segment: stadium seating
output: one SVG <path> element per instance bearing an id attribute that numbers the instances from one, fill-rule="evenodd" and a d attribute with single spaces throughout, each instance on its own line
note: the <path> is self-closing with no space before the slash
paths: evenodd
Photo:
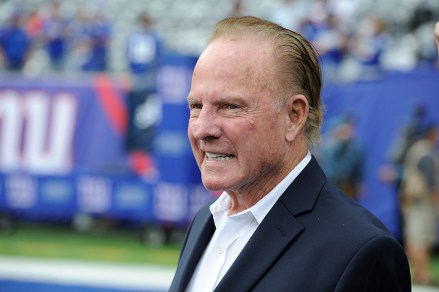
<path id="1" fill-rule="evenodd" d="M 134 26 L 137 15 L 143 12 L 147 12 L 155 19 L 157 30 L 164 40 L 169 50 L 176 53 L 195 55 L 199 54 L 205 43 L 211 29 L 217 21 L 229 15 L 235 0 L 138 0 L 134 1 L 114 0 L 71 0 L 61 2 L 63 9 L 67 14 L 72 15 L 78 8 L 104 12 L 112 24 L 112 37 L 110 47 L 110 69 L 115 72 L 126 70 L 126 62 L 124 57 L 125 39 Z M 393 34 L 402 35 L 420 2 L 425 7 L 439 12 L 439 1 L 424 1 L 404 0 L 384 1 L 362 0 L 357 2 L 361 14 L 372 11 L 378 15 L 384 16 L 389 23 Z M 0 24 L 4 23 L 8 16 L 18 9 L 28 11 L 45 8 L 51 0 L 2 0 L 0 4 Z M 263 17 L 269 17 L 272 6 L 283 0 L 241 0 L 244 8 L 243 13 Z M 345 0 L 334 0 L 340 2 Z"/>

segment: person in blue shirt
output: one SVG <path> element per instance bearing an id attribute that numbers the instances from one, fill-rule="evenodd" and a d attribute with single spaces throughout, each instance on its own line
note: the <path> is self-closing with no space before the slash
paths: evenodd
<path id="1" fill-rule="evenodd" d="M 11 17 L 9 21 L 4 27 L 0 28 L 0 53 L 3 57 L 6 69 L 13 71 L 21 71 L 25 65 L 31 48 L 31 40 L 25 30 L 21 25 L 21 13 L 14 13 Z"/>
<path id="2" fill-rule="evenodd" d="M 108 70 L 108 48 L 111 35 L 111 28 L 110 24 L 102 12 L 95 12 L 90 21 L 83 30 L 83 32 L 85 35 L 87 45 L 87 55 L 85 61 L 82 65 L 82 70 L 88 72 L 100 72 Z"/>
<path id="3" fill-rule="evenodd" d="M 319 54 L 319 60 L 322 66 L 323 70 L 324 79 L 334 81 L 338 81 L 339 69 L 344 57 L 347 38 L 346 34 L 342 30 L 339 26 L 338 20 L 332 15 L 328 13 L 326 16 L 316 15 L 310 16 L 303 26 L 304 34 L 313 44 Z"/>
<path id="4" fill-rule="evenodd" d="M 60 8 L 60 4 L 57 0 L 51 3 L 50 10 L 50 15 L 44 20 L 43 25 L 43 32 L 44 40 L 48 57 L 49 57 L 51 69 L 56 71 L 60 71 L 64 69 L 64 65 L 67 52 L 69 33 L 69 22 L 68 18 L 62 15 Z"/>
<path id="5" fill-rule="evenodd" d="M 334 128 L 332 131 L 330 140 L 321 147 L 320 157 L 320 161 L 322 168 L 325 172 L 329 180 L 336 185 L 352 198 L 358 198 L 361 191 L 361 185 L 364 173 L 363 169 L 364 165 L 364 156 L 363 149 L 355 138 L 354 133 L 355 128 L 353 119 L 349 114 L 338 119 Z"/>
<path id="6" fill-rule="evenodd" d="M 155 167 L 150 153 L 153 147 L 154 131 L 161 117 L 161 103 L 156 93 L 156 83 L 157 67 L 162 49 L 161 41 L 157 33 L 153 28 L 153 21 L 147 13 L 141 13 L 137 20 L 138 26 L 128 37 L 127 41 L 126 54 L 128 68 L 132 79 L 132 85 L 127 95 L 128 123 L 125 146 L 133 162 L 141 158 L 149 163 L 142 163 L 147 167 L 140 169 L 133 164 L 133 168 L 139 174 L 144 177 L 148 177 L 155 174 Z"/>
<path id="7" fill-rule="evenodd" d="M 126 56 L 130 72 L 134 75 L 142 75 L 150 70 L 154 70 L 160 53 L 162 49 L 160 38 L 153 28 L 153 21 L 149 15 L 144 13 L 139 16 L 137 21 L 138 25 L 137 29 L 131 34 L 129 36 L 127 40 L 127 47 Z"/>

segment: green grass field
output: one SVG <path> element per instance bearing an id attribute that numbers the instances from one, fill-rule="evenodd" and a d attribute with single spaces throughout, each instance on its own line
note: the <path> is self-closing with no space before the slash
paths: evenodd
<path id="1" fill-rule="evenodd" d="M 176 266 L 178 258 L 180 246 L 178 245 L 157 247 L 142 244 L 138 235 L 138 230 L 131 228 L 113 228 L 105 231 L 95 232 L 81 232 L 75 231 L 70 225 L 26 223 L 20 222 L 15 231 L 11 233 L 0 233 L 0 255 L 19 256 L 29 256 L 43 258 L 53 258 L 122 263 L 149 264 L 168 266 Z"/>
<path id="2" fill-rule="evenodd" d="M 0 233 L 0 255 L 17 256 L 26 256 L 42 258 L 61 259 L 67 259 L 104 262 L 124 264 L 147 264 L 163 266 L 175 267 L 178 260 L 180 245 L 167 245 L 160 247 L 146 245 L 141 243 L 138 230 L 131 228 L 112 228 L 108 230 L 97 232 L 87 232 L 87 233 L 75 231 L 71 226 L 65 225 L 34 223 L 19 223 L 15 232 L 11 233 Z M 439 278 L 439 253 L 437 250 L 433 257 L 432 268 L 437 280 Z"/>

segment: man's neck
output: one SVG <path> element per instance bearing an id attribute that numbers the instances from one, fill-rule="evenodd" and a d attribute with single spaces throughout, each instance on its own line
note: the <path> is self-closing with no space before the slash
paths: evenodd
<path id="1" fill-rule="evenodd" d="M 292 158 L 290 163 L 284 164 L 289 166 L 283 170 L 281 169 L 278 171 L 274 171 L 265 173 L 261 173 L 260 178 L 262 178 L 260 183 L 256 180 L 252 186 L 248 188 L 244 188 L 237 190 L 228 190 L 227 193 L 229 194 L 231 201 L 229 208 L 229 215 L 233 215 L 243 211 L 251 207 L 257 203 L 262 199 L 271 191 L 305 158 L 308 153 L 308 149 L 303 153 L 297 154 Z"/>

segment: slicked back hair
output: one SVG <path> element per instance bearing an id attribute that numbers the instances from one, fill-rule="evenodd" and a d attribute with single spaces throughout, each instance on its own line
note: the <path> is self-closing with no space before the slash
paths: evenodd
<path id="1" fill-rule="evenodd" d="M 273 77 L 279 105 L 283 104 L 286 98 L 296 94 L 302 94 L 307 98 L 309 105 L 309 111 L 307 120 L 305 124 L 305 134 L 310 148 L 317 146 L 321 141 L 320 131 L 323 118 L 323 106 L 321 100 L 322 75 L 316 52 L 310 43 L 300 34 L 263 19 L 250 16 L 237 17 L 227 18 L 217 23 L 211 35 L 209 42 L 224 36 L 238 37 L 243 36 L 255 36 L 273 41 L 274 51 L 274 61 L 275 65 Z"/>

